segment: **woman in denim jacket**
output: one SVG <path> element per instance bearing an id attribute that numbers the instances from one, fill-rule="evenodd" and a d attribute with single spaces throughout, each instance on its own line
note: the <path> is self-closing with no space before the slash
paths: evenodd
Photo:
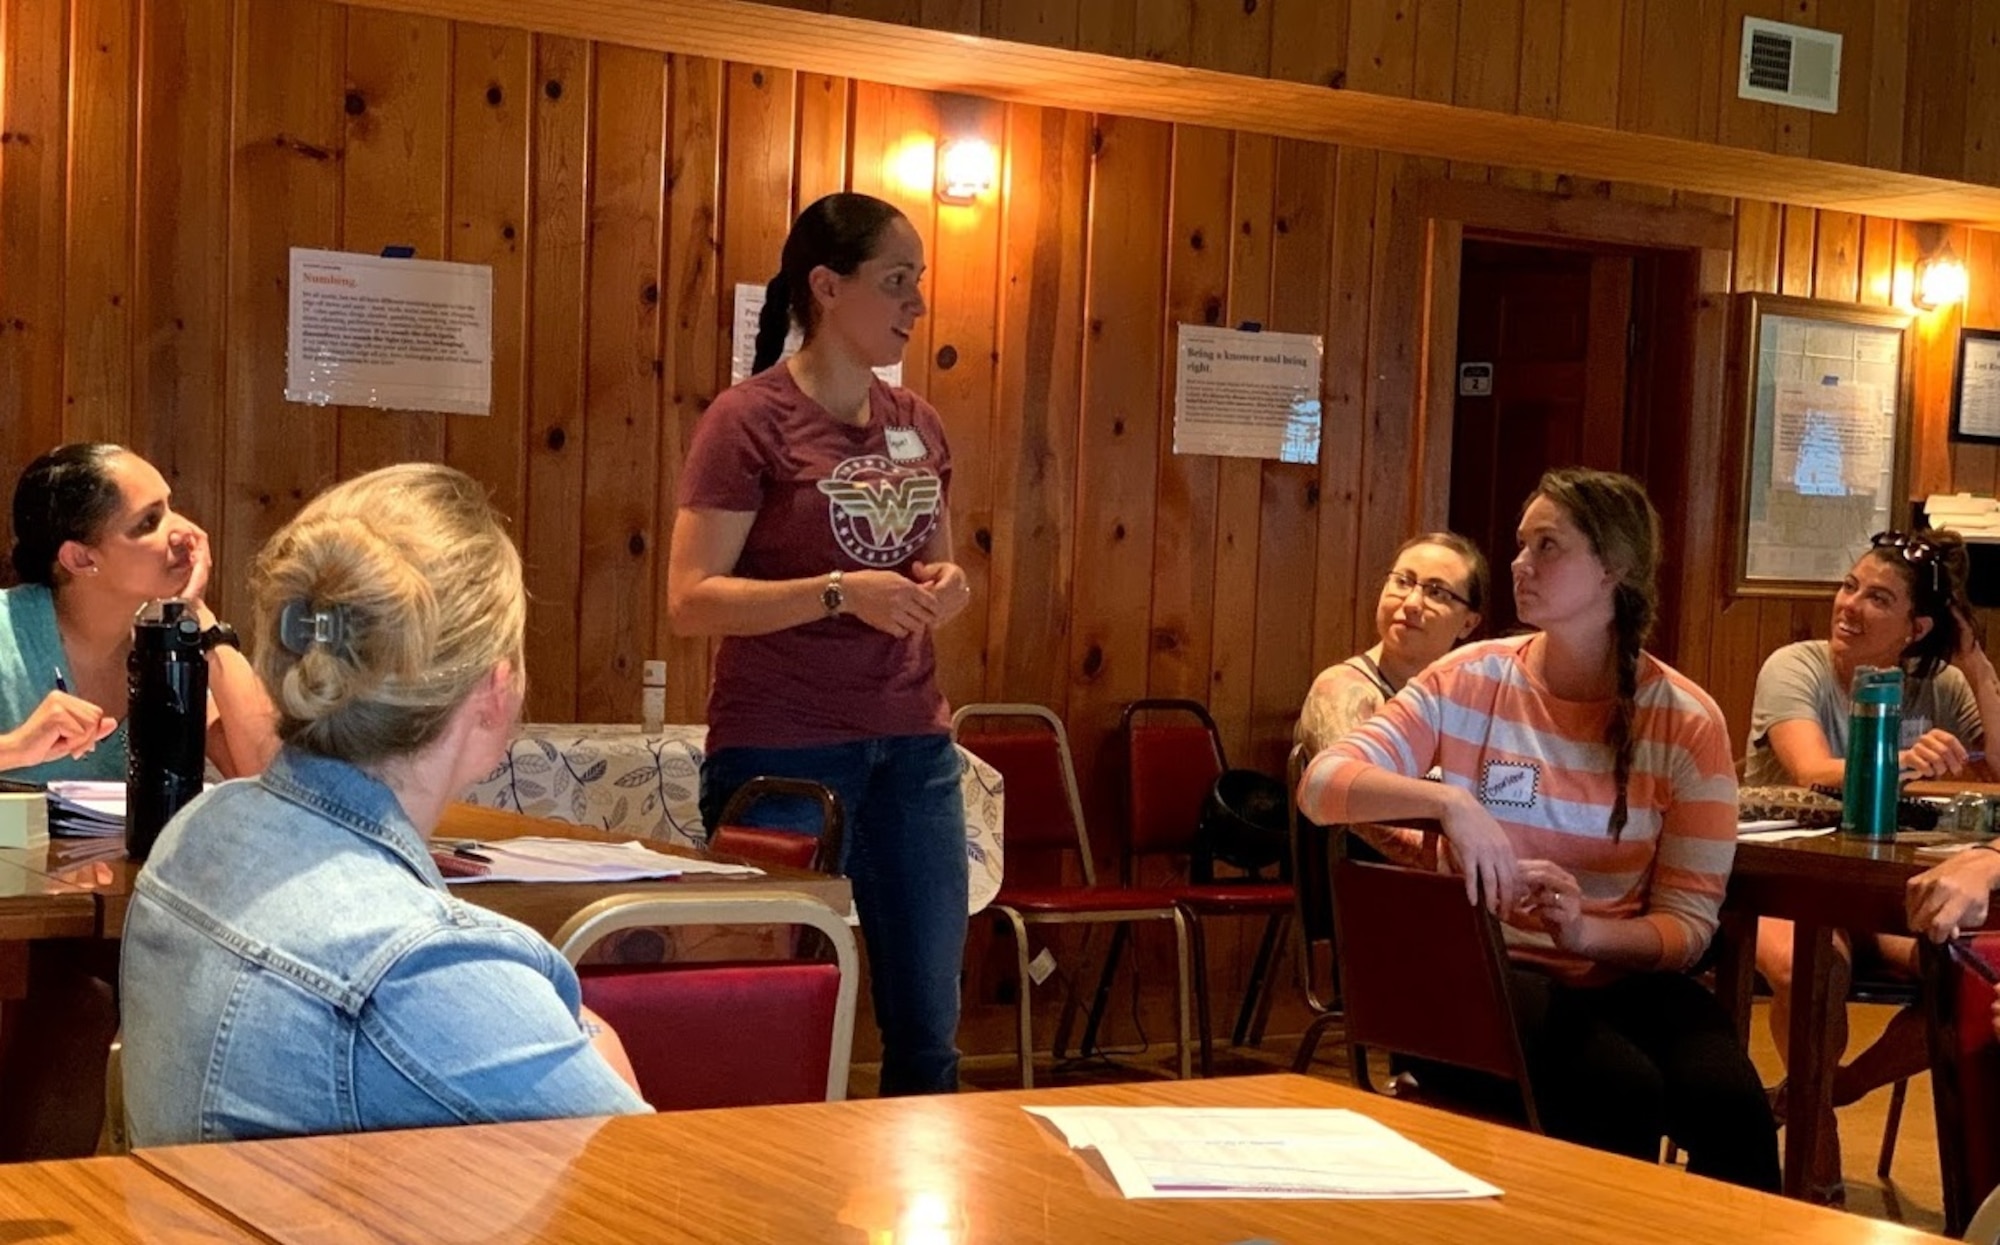
<path id="1" fill-rule="evenodd" d="M 520 712 L 525 606 L 520 559 L 478 484 L 449 467 L 412 464 L 376 471 L 324 493 L 269 542 L 252 570 L 256 670 L 278 707 L 283 749 L 262 775 L 209 790 L 169 823 L 137 883 L 125 930 L 122 981 L 126 1092 L 133 1143 L 146 1145 L 645 1111 L 614 1038 L 581 1008 L 576 975 L 544 938 L 514 921 L 459 902 L 448 893 L 426 846 L 446 803 L 498 761 Z"/>

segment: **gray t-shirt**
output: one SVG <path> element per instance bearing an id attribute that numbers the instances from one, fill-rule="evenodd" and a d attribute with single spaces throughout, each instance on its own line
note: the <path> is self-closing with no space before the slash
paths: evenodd
<path id="1" fill-rule="evenodd" d="M 1820 727 L 1834 756 L 1845 756 L 1851 704 L 1850 689 L 1835 677 L 1829 640 L 1815 640 L 1793 643 L 1777 650 L 1764 662 L 1754 690 L 1745 786 L 1789 785 L 1793 782 L 1769 745 L 1769 733 L 1776 724 L 1793 720 L 1813 721 Z M 1979 745 L 1984 733 L 1971 687 L 1958 669 L 1947 666 L 1929 680 L 1906 679 L 1902 715 L 1902 747 L 1907 747 L 1932 728 L 1945 730 L 1970 749 Z"/>

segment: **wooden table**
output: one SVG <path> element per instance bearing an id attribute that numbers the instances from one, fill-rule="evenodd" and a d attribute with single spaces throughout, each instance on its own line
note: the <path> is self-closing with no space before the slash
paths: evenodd
<path id="1" fill-rule="evenodd" d="M 1794 921 L 1793 999 L 1787 1043 L 1788 1099 L 1784 1172 L 1786 1192 L 1805 1196 L 1822 1115 L 1812 1104 L 1829 1104 L 1836 1053 L 1827 1050 L 1819 1024 L 1829 1006 L 1834 957 L 1832 938 L 1835 930 L 1908 935 L 1904 898 L 1908 880 L 1931 866 L 1915 857 L 1916 845 L 1850 838 L 1837 833 L 1825 836 L 1764 843 L 1745 841 L 1738 845 L 1724 909 L 1718 964 L 1718 991 L 1735 1018 L 1739 1036 L 1748 1037 L 1757 917 L 1774 917 Z M 1945 1124 L 1957 1107 L 1938 1096 L 1945 1215 L 1949 1231 L 1960 1231 L 1982 1192 L 1958 1188 L 1957 1165 L 1948 1151 L 1955 1139 Z M 1934 990 L 1937 966 L 1927 948 L 1924 958 L 1926 991 Z"/>
<path id="2" fill-rule="evenodd" d="M 111 1245 L 128 1242 L 254 1242 L 266 1239 L 232 1222 L 222 1213 L 178 1189 L 132 1158 L 100 1158 L 65 1162 L 0 1165 L 0 1241 L 60 1245 Z"/>
<path id="3" fill-rule="evenodd" d="M 1907 1229 L 1692 1177 L 1676 1169 L 1627 1159 L 1303 1077 L 1283 1076 L 865 1101 L 171 1148 L 137 1152 L 143 1163 L 275 1241 L 332 1245 L 348 1242 L 715 1242 L 1005 1242 L 1011 1245 L 1215 1245 L 1253 1240 L 1382 1242 L 1447 1241 L 1685 1245 L 1710 1241 L 1861 1243 L 1936 1240 Z M 1505 1192 L 1503 1198 L 1450 1203 L 1208 1200 L 1127 1201 L 1020 1108 L 1023 1104 L 1346 1107 L 1364 1111 Z"/>
<path id="4" fill-rule="evenodd" d="M 139 864 L 126 858 L 122 840 L 52 838 L 44 845 L 23 849 L 0 849 L 0 944 L 9 937 L 10 894 L 15 886 L 31 897 L 39 920 L 54 920 L 57 894 L 64 902 L 62 931 L 19 935 L 26 937 L 89 936 L 119 939 Z M 454 887 L 451 892 L 464 900 L 514 918 L 549 936 L 580 908 L 613 893 L 683 890 L 692 885 L 801 892 L 819 898 L 844 915 L 851 909 L 852 893 L 847 879 L 762 865 L 762 877 L 699 875 L 653 881 L 563 884 L 486 883 Z M 499 810 L 456 804 L 449 806 L 436 833 L 441 837 L 493 840 L 532 835 L 624 843 L 630 836 Z M 667 855 L 704 856 L 700 850 L 664 844 L 648 844 Z M 78 916 L 95 905 L 94 921 L 87 927 L 75 928 Z"/>

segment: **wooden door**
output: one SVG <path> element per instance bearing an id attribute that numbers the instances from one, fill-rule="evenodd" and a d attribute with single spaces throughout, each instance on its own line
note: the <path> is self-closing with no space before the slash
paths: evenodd
<path id="1" fill-rule="evenodd" d="M 1568 465 L 1621 470 L 1624 457 L 1627 365 L 1631 332 L 1633 260 L 1630 256 L 1469 238 L 1462 261 L 1459 332 L 1460 395 L 1456 401 L 1449 514 L 1451 527 L 1478 543 L 1494 566 L 1495 590 L 1487 612 L 1487 635 L 1505 634 L 1517 626 L 1507 572 L 1521 506 L 1543 471 Z M 1469 394 L 1463 382 L 1467 364 L 1490 366 L 1490 394 Z"/>

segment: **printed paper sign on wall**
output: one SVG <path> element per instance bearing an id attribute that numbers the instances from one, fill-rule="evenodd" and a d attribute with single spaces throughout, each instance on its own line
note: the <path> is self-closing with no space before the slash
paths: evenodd
<path id="1" fill-rule="evenodd" d="M 477 415 L 490 415 L 492 356 L 492 273 L 491 266 L 295 248 L 291 252 L 286 400 L 315 405 L 345 405 Z"/>

